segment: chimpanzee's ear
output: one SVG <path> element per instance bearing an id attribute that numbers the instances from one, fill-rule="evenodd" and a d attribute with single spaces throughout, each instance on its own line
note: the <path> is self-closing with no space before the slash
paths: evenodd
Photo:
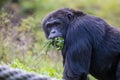
<path id="1" fill-rule="evenodd" d="M 74 16 L 74 13 L 73 13 L 69 11 L 67 11 L 67 16 L 69 20 L 73 20 Z"/>

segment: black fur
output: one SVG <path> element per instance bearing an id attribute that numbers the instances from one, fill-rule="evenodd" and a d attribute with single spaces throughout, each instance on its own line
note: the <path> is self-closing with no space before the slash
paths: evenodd
<path id="1" fill-rule="evenodd" d="M 100 80 L 120 80 L 120 30 L 117 29 L 106 23 L 103 19 L 83 13 L 82 11 L 76 11 L 72 9 L 64 8 L 62 9 L 60 9 L 51 13 L 44 19 L 43 24 L 43 29 L 47 37 L 49 36 L 49 32 L 46 26 L 45 25 L 47 21 L 51 21 L 57 19 L 62 23 L 62 29 L 63 37 L 65 40 L 64 47 L 62 51 L 64 67 L 64 73 L 63 78 L 66 80 L 86 80 L 87 78 L 88 73 L 92 74 L 95 77 Z"/>

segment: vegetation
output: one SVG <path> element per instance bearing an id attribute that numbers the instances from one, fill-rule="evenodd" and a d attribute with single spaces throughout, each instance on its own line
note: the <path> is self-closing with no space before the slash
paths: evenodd
<path id="1" fill-rule="evenodd" d="M 46 51 L 47 53 L 49 49 L 53 46 L 54 47 L 59 51 L 61 51 L 64 46 L 64 39 L 60 37 L 56 37 L 58 38 L 48 40 L 45 45 L 46 49 Z"/>
<path id="2" fill-rule="evenodd" d="M 54 42 L 53 41 L 46 41 L 45 36 L 42 29 L 41 28 L 41 23 L 43 18 L 50 12 L 56 9 L 66 7 L 78 9 L 82 10 L 87 13 L 89 14 L 98 16 L 104 18 L 106 21 L 115 26 L 120 26 L 120 11 L 119 7 L 120 3 L 120 0 L 74 0 L 20 0 L 17 2 L 11 2 L 8 0 L 10 2 L 5 3 L 4 7 L 1 9 L 0 14 L 0 63 L 2 64 L 6 64 L 12 67 L 19 68 L 29 71 L 36 72 L 40 74 L 48 75 L 49 76 L 58 78 L 62 78 L 62 74 L 63 70 L 61 54 L 54 48 L 50 49 L 46 55 L 46 50 L 44 46 L 46 43 L 47 42 L 47 47 L 49 50 L 50 45 Z M 55 42 L 55 44 L 59 45 L 58 49 L 62 49 L 63 45 L 61 43 L 65 41 L 62 39 L 56 39 Z M 2 0 L 0 2 L 0 4 L 3 4 Z M 95 80 L 93 79 L 91 78 L 91 80 Z M 11 0 L 14 1 L 16 0 Z"/>

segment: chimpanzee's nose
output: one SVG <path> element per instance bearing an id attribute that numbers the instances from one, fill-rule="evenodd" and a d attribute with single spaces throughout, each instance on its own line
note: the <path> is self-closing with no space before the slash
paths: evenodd
<path id="1" fill-rule="evenodd" d="M 52 39 L 54 38 L 58 35 L 56 30 L 54 28 L 50 33 L 49 37 L 47 38 Z"/>
<path id="2" fill-rule="evenodd" d="M 56 30 L 53 30 L 49 33 L 55 34 L 56 32 Z"/>

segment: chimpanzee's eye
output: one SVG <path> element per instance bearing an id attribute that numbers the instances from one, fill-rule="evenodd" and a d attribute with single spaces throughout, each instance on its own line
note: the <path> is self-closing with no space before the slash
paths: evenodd
<path id="1" fill-rule="evenodd" d="M 59 22 L 55 22 L 54 24 L 55 26 L 59 26 L 61 24 Z"/>
<path id="2" fill-rule="evenodd" d="M 47 23 L 46 26 L 47 27 L 57 26 L 60 25 L 60 22 L 54 22 L 52 23 Z"/>

